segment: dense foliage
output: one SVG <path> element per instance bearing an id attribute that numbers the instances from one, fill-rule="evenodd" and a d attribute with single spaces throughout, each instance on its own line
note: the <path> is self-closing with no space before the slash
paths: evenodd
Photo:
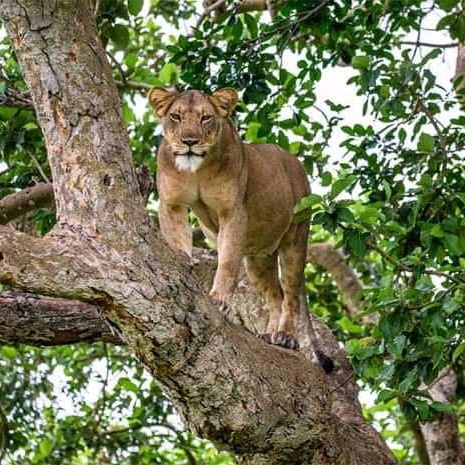
<path id="1" fill-rule="evenodd" d="M 296 210 L 305 216 L 312 206 L 313 241 L 330 241 L 343 247 L 365 286 L 362 311 L 355 320 L 350 320 L 330 276 L 309 267 L 307 277 L 313 311 L 323 317 L 346 345 L 364 389 L 373 391 L 377 405 L 365 411 L 391 442 L 401 464 L 419 463 L 412 446 L 411 424 L 417 420 L 425 421 L 438 412 L 463 410 L 464 387 L 460 385 L 455 406 L 429 401 L 421 382 L 432 382 L 446 365 L 461 370 L 465 348 L 465 272 L 465 208 L 464 119 L 453 83 L 454 69 L 443 63 L 444 43 L 465 40 L 465 13 L 459 1 L 286 1 L 272 21 L 266 13 L 237 11 L 241 3 L 227 2 L 229 8 L 217 21 L 198 15 L 199 7 L 195 1 L 103 0 L 96 19 L 121 91 L 122 106 L 136 165 L 144 163 L 155 173 L 154 146 L 161 140 L 158 124 L 145 104 L 145 86 L 162 85 L 207 90 L 228 85 L 240 90 L 242 101 L 235 116 L 247 141 L 278 143 L 303 160 L 315 190 Z M 123 349 L 98 345 L 41 350 L 3 345 L 0 360 L 0 408 L 4 419 L 0 444 L 9 441 L 8 463 L 41 464 L 221 464 L 233 463 L 231 458 L 183 432 L 168 400 Z M 0 105 L 0 198 L 50 177 L 43 140 L 33 112 L 26 108 Z M 0 43 L 0 100 L 26 89 L 7 38 Z M 36 211 L 27 219 L 39 234 L 45 233 L 54 222 L 53 211 Z M 330 99 L 320 99 L 318 91 L 334 68 L 350 79 L 340 79 Z M 439 46 L 421 46 L 425 36 L 437 42 Z M 346 93 L 357 94 L 349 108 Z"/>

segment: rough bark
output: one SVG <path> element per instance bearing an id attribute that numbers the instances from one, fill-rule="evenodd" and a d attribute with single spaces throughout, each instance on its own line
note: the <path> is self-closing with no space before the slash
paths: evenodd
<path id="1" fill-rule="evenodd" d="M 38 183 L 36 185 L 6 196 L 0 200 L 0 224 L 6 224 L 17 218 L 37 209 L 54 207 L 54 200 L 53 185 L 50 183 Z M 143 199 L 144 203 L 147 203 L 148 199 L 154 188 L 154 180 L 146 165 L 141 165 L 136 172 L 137 176 L 139 191 Z"/>
<path id="2" fill-rule="evenodd" d="M 191 273 L 191 265 L 169 250 L 145 213 L 131 160 L 126 131 L 121 116 L 116 88 L 95 28 L 90 1 L 0 0 L 0 16 L 4 20 L 24 73 L 45 138 L 53 179 L 58 218 L 57 227 L 46 238 L 33 238 L 7 227 L 0 227 L 0 280 L 15 287 L 46 295 L 75 299 L 96 305 L 118 330 L 120 337 L 167 391 L 190 429 L 235 453 L 241 464 L 348 464 L 373 465 L 394 463 L 392 456 L 375 431 L 362 420 L 350 367 L 336 341 L 328 335 L 327 346 L 333 347 L 337 365 L 335 374 L 327 378 L 319 366 L 306 358 L 311 352 L 297 353 L 267 345 L 237 325 L 226 322 Z M 348 371 L 350 376 L 339 383 L 339 377 Z"/>
<path id="3" fill-rule="evenodd" d="M 431 465 L 465 465 L 465 450 L 462 443 L 458 425 L 457 415 L 445 413 L 432 420 L 420 425 L 425 442 Z M 447 403 L 451 402 L 455 398 L 457 386 L 457 378 L 455 373 L 452 368 L 448 368 L 442 371 L 439 376 L 431 385 L 427 386 L 427 390 L 434 400 Z"/>

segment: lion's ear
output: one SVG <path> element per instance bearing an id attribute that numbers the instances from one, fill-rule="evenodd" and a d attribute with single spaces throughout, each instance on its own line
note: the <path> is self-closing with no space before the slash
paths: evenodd
<path id="1" fill-rule="evenodd" d="M 236 106 L 238 99 L 238 95 L 236 91 L 232 88 L 222 88 L 213 93 L 211 97 L 209 97 L 211 102 L 222 117 L 227 117 L 231 115 Z"/>
<path id="2" fill-rule="evenodd" d="M 174 92 L 169 91 L 163 88 L 154 87 L 150 89 L 148 95 L 148 99 L 150 104 L 153 108 L 157 116 L 161 118 L 165 115 L 170 105 L 178 94 Z"/>

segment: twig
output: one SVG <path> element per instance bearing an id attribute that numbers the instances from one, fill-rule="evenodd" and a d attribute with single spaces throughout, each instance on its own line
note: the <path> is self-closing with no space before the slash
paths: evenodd
<path id="1" fill-rule="evenodd" d="M 154 86 L 145 83 L 128 80 L 124 82 L 116 80 L 115 81 L 118 88 L 127 88 L 137 90 L 141 90 L 145 91 L 150 89 Z"/>
<path id="2" fill-rule="evenodd" d="M 372 249 L 379 253 L 384 259 L 393 265 L 400 270 L 412 273 L 415 271 L 408 266 L 402 263 L 396 259 L 388 255 L 383 249 L 372 242 L 368 240 L 367 245 Z M 464 281 L 449 274 L 441 271 L 431 270 L 426 269 L 422 271 L 425 273 L 425 274 L 439 276 L 449 280 L 453 282 L 458 285 L 464 285 L 465 281 Z"/>
<path id="3" fill-rule="evenodd" d="M 119 62 L 108 50 L 105 50 L 106 55 L 107 55 L 117 68 L 121 77 L 122 81 L 122 85 L 126 85 L 127 81 L 126 76 L 121 64 Z"/>
<path id="4" fill-rule="evenodd" d="M 285 20 L 275 22 L 275 27 L 265 32 L 260 36 L 249 42 L 258 43 L 263 40 L 270 35 L 274 35 L 281 31 L 282 29 L 287 30 L 296 26 L 300 23 L 308 19 L 313 15 L 320 11 L 324 7 L 332 1 L 330 0 L 323 0 L 322 2 L 307 12 L 303 13 L 300 17 L 291 23 L 289 23 L 288 18 L 283 19 Z"/>
<path id="5" fill-rule="evenodd" d="M 456 47 L 460 44 L 456 42 L 450 43 L 438 44 L 420 41 L 396 41 L 395 44 L 402 45 L 409 45 L 418 47 L 419 46 L 429 47 L 436 48 L 452 48 Z"/>
<path id="6" fill-rule="evenodd" d="M 27 152 L 27 153 L 32 160 L 42 177 L 44 181 L 48 184 L 51 184 L 51 182 L 43 170 L 40 164 L 37 159 L 32 152 L 28 151 Z"/>

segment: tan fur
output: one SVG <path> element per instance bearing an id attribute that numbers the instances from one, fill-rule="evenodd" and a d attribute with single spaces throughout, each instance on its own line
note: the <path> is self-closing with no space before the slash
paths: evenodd
<path id="1" fill-rule="evenodd" d="M 311 192 L 304 169 L 297 159 L 276 145 L 246 144 L 242 142 L 229 117 L 237 102 L 237 93 L 232 89 L 222 89 L 208 96 L 198 91 L 190 91 L 176 96 L 163 89 L 155 88 L 150 91 L 149 99 L 155 111 L 162 119 L 165 136 L 158 152 L 157 165 L 157 183 L 160 200 L 160 224 L 163 235 L 171 247 L 182 251 L 191 257 L 192 245 L 192 234 L 186 215 L 189 208 L 196 214 L 208 239 L 216 239 L 219 251 L 218 266 L 210 294 L 218 303 L 229 304 L 236 285 L 241 261 L 244 256 L 247 273 L 251 282 L 263 296 L 270 310 L 266 341 L 296 349 L 296 336 L 308 234 L 309 222 L 293 223 L 293 208 L 297 201 Z M 178 170 L 174 157 L 187 150 L 184 140 L 192 144 L 191 149 L 198 154 L 204 150 L 202 163 L 195 172 Z M 278 256 L 281 273 L 278 277 Z"/>

